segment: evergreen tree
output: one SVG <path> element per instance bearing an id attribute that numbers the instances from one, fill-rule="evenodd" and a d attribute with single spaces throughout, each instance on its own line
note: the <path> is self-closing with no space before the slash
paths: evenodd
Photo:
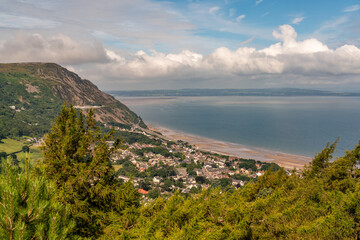
<path id="1" fill-rule="evenodd" d="M 71 213 L 76 222 L 75 234 L 82 237 L 91 238 L 95 238 L 100 236 L 104 228 L 111 223 L 114 216 L 120 217 L 127 208 L 139 205 L 139 196 L 137 192 L 130 183 L 121 185 L 116 179 L 114 170 L 110 163 L 110 155 L 116 150 L 121 141 L 116 140 L 112 148 L 106 143 L 110 139 L 112 135 L 108 134 L 101 136 L 96 126 L 93 111 L 89 111 L 87 118 L 84 120 L 82 114 L 76 112 L 74 108 L 64 106 L 61 112 L 57 117 L 53 126 L 50 132 L 45 139 L 45 146 L 43 150 L 44 156 L 44 164 L 46 177 L 54 181 L 58 189 L 58 198 L 65 204 L 69 204 Z"/>
<path id="2" fill-rule="evenodd" d="M 74 225 L 70 220 L 66 208 L 55 200 L 55 193 L 56 189 L 53 184 L 42 177 L 30 175 L 28 159 L 23 170 L 25 171 L 20 172 L 18 167 L 11 164 L 9 161 L 4 164 L 4 173 L 0 177 L 0 239 L 69 239 L 71 231 Z"/>
<path id="3" fill-rule="evenodd" d="M 25 145 L 22 147 L 22 150 L 25 154 L 25 152 L 28 153 L 30 152 L 30 150 L 29 146 Z"/>
<path id="4" fill-rule="evenodd" d="M 3 158 L 5 159 L 7 157 L 7 153 L 5 152 L 0 152 L 0 159 L 4 159 Z"/>
<path id="5" fill-rule="evenodd" d="M 320 153 L 316 154 L 312 161 L 311 162 L 309 167 L 308 165 L 305 171 L 304 174 L 308 177 L 320 176 L 323 172 L 329 165 L 330 161 L 331 160 L 336 147 L 339 140 L 339 137 L 335 142 L 330 145 L 329 141 L 326 146 Z"/>
<path id="6" fill-rule="evenodd" d="M 12 155 L 11 153 L 12 164 L 16 166 L 19 166 L 20 161 L 17 159 L 17 156 L 14 152 Z"/>

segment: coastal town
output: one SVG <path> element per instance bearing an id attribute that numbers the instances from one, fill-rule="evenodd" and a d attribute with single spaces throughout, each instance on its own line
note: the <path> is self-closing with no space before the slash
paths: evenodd
<path id="1" fill-rule="evenodd" d="M 166 195 L 178 191 L 184 194 L 200 192 L 203 189 L 211 187 L 234 188 L 240 188 L 250 181 L 254 181 L 268 169 L 278 170 L 280 168 L 277 164 L 230 156 L 204 151 L 195 146 L 181 140 L 173 141 L 167 139 L 159 132 L 155 132 L 139 128 L 125 129 L 115 127 L 120 136 L 123 140 L 123 146 L 117 152 L 112 155 L 111 160 L 116 171 L 117 177 L 120 181 L 131 181 L 139 189 L 138 191 L 146 198 L 155 198 L 161 195 Z M 114 142 L 109 142 L 110 146 Z"/>

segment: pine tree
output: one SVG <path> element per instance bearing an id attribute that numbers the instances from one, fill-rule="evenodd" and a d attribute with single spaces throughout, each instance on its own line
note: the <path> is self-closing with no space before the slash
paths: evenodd
<path id="1" fill-rule="evenodd" d="M 126 184 L 122 185 L 116 180 L 114 170 L 110 163 L 110 156 L 116 150 L 121 141 L 116 141 L 111 149 L 106 142 L 112 137 L 112 133 L 102 136 L 97 129 L 93 111 L 89 111 L 88 116 L 84 119 L 81 113 L 77 113 L 73 107 L 68 107 L 64 106 L 61 112 L 57 117 L 53 126 L 50 132 L 46 137 L 43 151 L 44 155 L 44 165 L 47 178 L 55 181 L 58 191 L 58 198 L 65 204 L 70 205 L 71 216 L 76 220 L 75 234 L 82 237 L 91 238 L 99 237 L 102 233 L 103 229 L 110 224 L 114 215 L 122 216 L 123 211 L 130 207 L 139 205 L 139 197 L 132 185 Z"/>
<path id="2" fill-rule="evenodd" d="M 19 172 L 19 167 L 12 165 L 10 161 L 6 162 L 4 168 L 4 172 L 0 177 L 0 239 L 69 239 L 71 231 L 74 225 L 70 218 L 64 205 L 58 203 L 55 198 L 55 188 L 53 184 L 47 181 L 44 177 L 30 175 L 29 162 L 26 158 L 25 166 L 21 168 L 24 171 Z"/>
<path id="3" fill-rule="evenodd" d="M 329 165 L 332 158 L 338 142 L 339 138 L 336 141 L 330 145 L 329 141 L 326 146 L 320 153 L 316 154 L 312 161 L 310 162 L 310 166 L 306 166 L 306 168 L 304 172 L 304 175 L 308 177 L 320 176 L 323 172 Z"/>

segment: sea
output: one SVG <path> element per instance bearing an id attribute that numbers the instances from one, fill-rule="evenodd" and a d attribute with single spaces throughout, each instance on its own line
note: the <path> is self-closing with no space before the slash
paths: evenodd
<path id="1" fill-rule="evenodd" d="M 277 97 L 238 96 L 184 97 L 124 97 L 118 96 L 117 99 L 126 104 L 129 108 L 142 117 L 145 122 L 151 125 L 164 127 L 198 136 L 255 147 L 310 157 L 322 150 L 329 141 L 331 143 L 340 138 L 335 156 L 342 156 L 346 150 L 352 149 L 358 142 L 360 138 L 360 97 Z"/>

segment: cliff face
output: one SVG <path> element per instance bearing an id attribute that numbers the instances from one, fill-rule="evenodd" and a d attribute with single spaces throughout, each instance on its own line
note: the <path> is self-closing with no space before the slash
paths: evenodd
<path id="1" fill-rule="evenodd" d="M 64 102 L 72 104 L 85 112 L 92 106 L 95 111 L 95 116 L 97 120 L 103 123 L 113 123 L 130 126 L 136 124 L 143 124 L 141 118 L 134 113 L 130 109 L 110 95 L 101 91 L 93 84 L 90 81 L 82 79 L 76 74 L 54 63 L 12 63 L 10 64 L 0 64 L 0 105 L 5 109 L 9 108 L 14 110 L 14 118 L 18 118 L 25 123 L 33 125 L 38 125 L 44 122 L 42 118 L 51 119 L 61 107 Z M 40 115 L 43 111 L 44 115 Z"/>
<path id="2" fill-rule="evenodd" d="M 98 106 L 95 111 L 96 113 L 96 119 L 101 122 L 106 123 L 113 122 L 131 125 L 136 124 L 142 121 L 136 114 L 131 111 L 128 107 L 121 103 L 112 96 L 101 91 L 92 83 L 88 80 L 82 79 L 76 74 L 56 64 L 48 63 L 43 64 L 37 64 L 37 69 L 36 71 L 38 76 L 46 81 L 52 81 L 57 83 L 53 85 L 52 89 L 55 95 L 60 99 L 80 107 L 86 108 L 90 106 Z"/>

